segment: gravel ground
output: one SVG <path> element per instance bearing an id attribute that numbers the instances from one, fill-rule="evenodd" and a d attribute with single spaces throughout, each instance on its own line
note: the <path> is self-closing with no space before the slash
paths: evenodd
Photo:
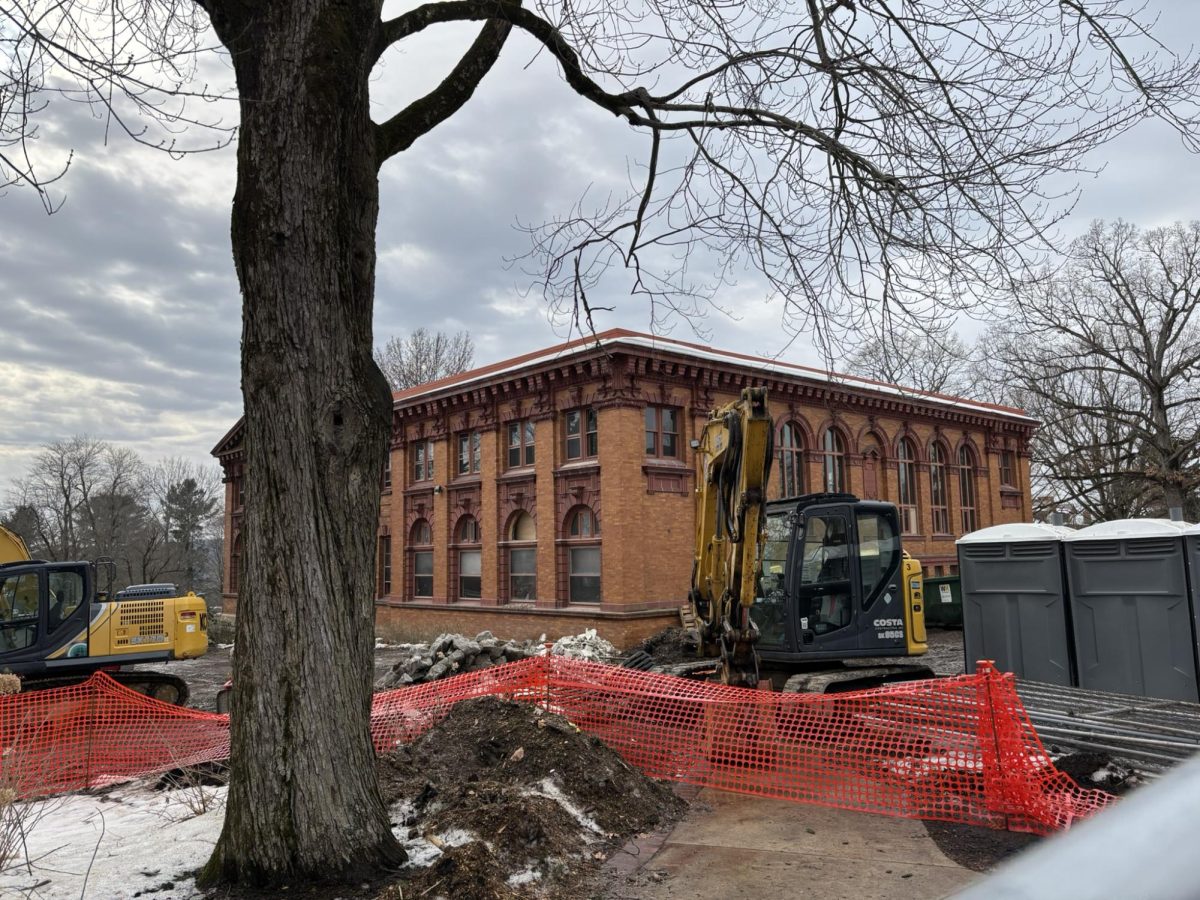
<path id="1" fill-rule="evenodd" d="M 963 674 L 965 669 L 962 629 L 929 628 L 927 633 L 928 651 L 920 660 L 931 667 L 937 675 L 954 675 Z"/>

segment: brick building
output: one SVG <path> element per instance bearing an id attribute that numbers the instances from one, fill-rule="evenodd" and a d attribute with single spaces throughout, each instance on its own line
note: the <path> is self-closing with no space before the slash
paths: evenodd
<path id="1" fill-rule="evenodd" d="M 377 627 L 381 634 L 411 640 L 444 631 L 476 632 L 487 629 L 506 637 L 554 636 L 594 627 L 616 644 L 627 645 L 673 621 L 688 589 L 692 557 L 695 463 L 690 445 L 711 409 L 737 397 L 744 386 L 766 385 L 777 431 L 770 497 L 833 489 L 891 501 L 900 506 L 905 546 L 932 576 L 955 571 L 955 537 L 973 529 L 1031 517 L 1028 444 L 1036 423 L 1018 410 L 934 394 L 622 330 L 614 330 L 477 369 L 395 394 L 391 457 L 383 476 L 379 542 Z M 239 425 L 213 449 L 226 474 L 225 609 L 233 610 L 239 577 L 243 465 Z"/>

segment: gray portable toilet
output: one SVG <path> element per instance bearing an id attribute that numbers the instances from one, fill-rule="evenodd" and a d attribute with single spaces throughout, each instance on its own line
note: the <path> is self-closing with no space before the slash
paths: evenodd
<path id="1" fill-rule="evenodd" d="M 1063 538 L 1070 602 L 1070 613 L 1080 688 L 1195 702 L 1200 699 L 1195 619 L 1189 596 L 1184 547 L 1186 524 L 1158 519 L 1136 519 L 1099 523 Z"/>
<path id="2" fill-rule="evenodd" d="M 1038 523 L 1017 523 L 989 527 L 963 536 L 957 542 L 963 611 L 963 635 L 966 672 L 974 673 L 978 659 L 993 659 L 999 669 L 1032 680 L 1068 686 L 1075 682 L 1062 560 L 1061 540 L 1071 529 Z"/>
<path id="3" fill-rule="evenodd" d="M 1200 523 L 1185 529 L 1183 533 L 1185 555 L 1189 574 L 1190 596 L 1193 625 L 1196 631 L 1198 646 L 1198 667 L 1200 667 Z"/>

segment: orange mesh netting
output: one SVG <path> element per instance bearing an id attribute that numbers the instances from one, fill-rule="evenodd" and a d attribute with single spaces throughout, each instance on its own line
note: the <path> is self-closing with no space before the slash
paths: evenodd
<path id="1" fill-rule="evenodd" d="M 376 695 L 370 722 L 376 749 L 382 753 L 425 732 L 461 700 L 489 694 L 534 703 L 563 715 L 650 776 L 748 794 L 898 816 L 937 819 L 1041 833 L 1057 830 L 1104 807 L 1112 799 L 1102 792 L 1082 789 L 1053 767 L 1018 698 L 1012 678 L 983 663 L 975 675 L 903 683 L 866 691 L 831 695 L 795 695 L 743 689 L 555 657 L 540 657 Z M 81 685 L 0 698 L 2 783 L 22 798 L 82 788 L 227 758 L 229 749 L 227 717 L 163 704 L 123 688 L 101 673 Z"/>

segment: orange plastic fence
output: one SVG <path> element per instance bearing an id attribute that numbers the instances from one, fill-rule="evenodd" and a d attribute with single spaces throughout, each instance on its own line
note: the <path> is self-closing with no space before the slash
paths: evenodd
<path id="1" fill-rule="evenodd" d="M 1054 768 L 1017 697 L 1012 678 L 982 664 L 975 675 L 899 684 L 879 689 L 836 695 L 794 695 L 741 689 L 555 657 L 541 657 L 376 695 L 370 724 L 379 753 L 420 736 L 461 700 L 492 694 L 533 703 L 562 714 L 650 776 L 749 794 L 890 815 L 943 820 L 1042 833 L 1059 829 L 1104 807 L 1112 798 L 1101 792 L 1081 789 Z M 137 695 L 99 673 L 79 686 L 0 698 L 0 782 L 23 798 L 104 784 L 228 757 L 228 718 L 168 705 Z"/>

